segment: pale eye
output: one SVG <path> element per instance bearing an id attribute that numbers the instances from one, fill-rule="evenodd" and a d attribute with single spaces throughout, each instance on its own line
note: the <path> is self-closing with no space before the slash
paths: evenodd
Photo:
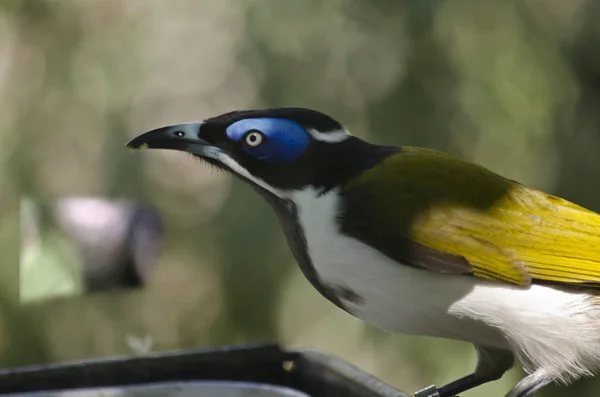
<path id="1" fill-rule="evenodd" d="M 256 147 L 261 144 L 263 140 L 263 134 L 257 131 L 251 131 L 245 135 L 245 144 L 251 147 Z"/>

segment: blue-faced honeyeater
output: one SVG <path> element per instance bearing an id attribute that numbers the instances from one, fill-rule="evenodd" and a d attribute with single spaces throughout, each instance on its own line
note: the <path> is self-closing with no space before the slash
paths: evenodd
<path id="1" fill-rule="evenodd" d="M 127 144 L 132 148 L 152 148 L 185 151 L 244 180 L 268 201 L 278 216 L 292 252 L 305 276 L 322 295 L 349 313 L 377 327 L 396 332 L 471 341 L 479 354 L 475 372 L 439 388 L 431 386 L 416 395 L 449 397 L 502 376 L 518 360 L 528 373 L 506 396 L 527 397 L 551 382 L 568 382 L 600 370 L 600 215 L 556 196 L 535 190 L 456 157 L 425 148 L 371 144 L 352 135 L 338 121 L 318 111 L 300 108 L 235 111 L 198 122 L 161 127 L 141 135 Z"/>

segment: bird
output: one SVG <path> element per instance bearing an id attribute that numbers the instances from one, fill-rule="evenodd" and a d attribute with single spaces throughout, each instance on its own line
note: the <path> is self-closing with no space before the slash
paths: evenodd
<path id="1" fill-rule="evenodd" d="M 198 121 L 165 126 L 140 134 L 125 145 L 132 149 L 165 149 L 185 152 L 244 181 L 269 203 L 275 212 L 295 260 L 312 286 L 337 307 L 373 326 L 391 332 L 472 342 L 478 355 L 474 372 L 440 387 L 432 385 L 416 392 L 415 397 L 449 397 L 501 378 L 505 372 L 518 363 L 527 374 L 508 391 L 507 397 L 529 397 L 550 383 L 566 385 L 579 378 L 595 376 L 600 368 L 600 214 L 562 198 L 537 190 L 456 156 L 429 148 L 373 144 L 352 134 L 349 129 L 327 113 L 298 106 L 264 109 L 237 110 Z"/>

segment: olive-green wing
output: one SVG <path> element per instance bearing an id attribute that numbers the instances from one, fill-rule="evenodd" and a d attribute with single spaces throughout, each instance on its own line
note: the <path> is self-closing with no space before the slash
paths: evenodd
<path id="1" fill-rule="evenodd" d="M 472 267 L 472 272 L 475 276 L 527 286 L 535 280 L 564 283 L 588 284 L 600 289 L 600 215 L 562 199 L 531 189 L 502 177 L 484 168 L 441 153 L 426 149 L 405 147 L 398 153 L 386 159 L 379 165 L 363 173 L 345 187 L 346 192 L 369 191 L 369 219 L 391 238 L 404 239 L 438 252 L 464 258 Z"/>

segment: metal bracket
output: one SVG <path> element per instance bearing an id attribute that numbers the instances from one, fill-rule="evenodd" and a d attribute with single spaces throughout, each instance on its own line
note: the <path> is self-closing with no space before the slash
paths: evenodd
<path id="1" fill-rule="evenodd" d="M 440 395 L 436 386 L 434 385 L 430 385 L 420 390 L 415 393 L 415 397 L 440 397 Z"/>

